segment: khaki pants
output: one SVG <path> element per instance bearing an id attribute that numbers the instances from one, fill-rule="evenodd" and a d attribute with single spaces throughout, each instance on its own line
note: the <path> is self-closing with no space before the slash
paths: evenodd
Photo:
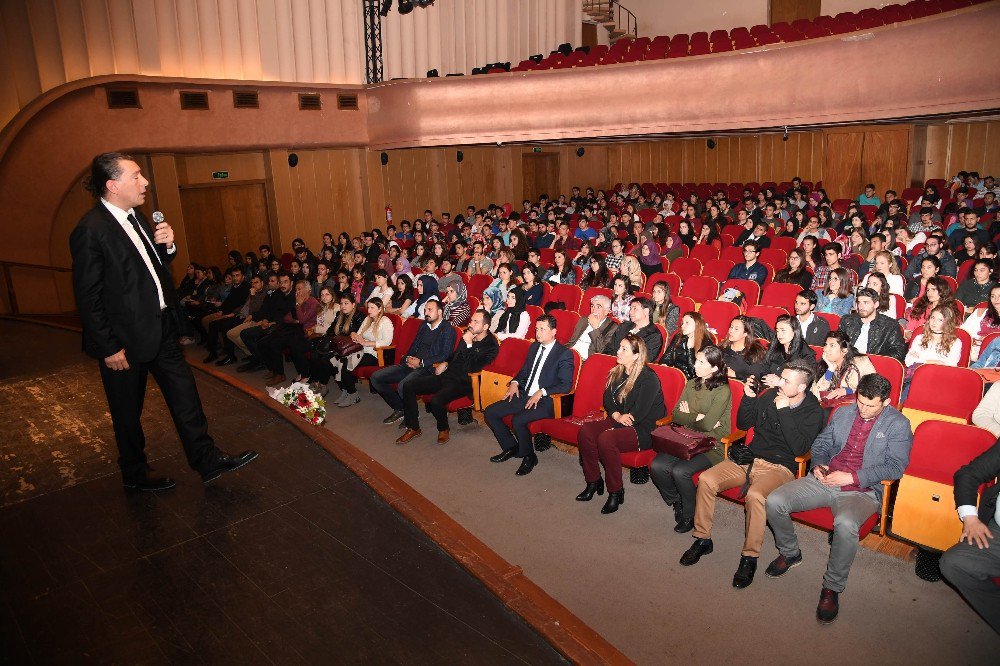
<path id="1" fill-rule="evenodd" d="M 242 341 L 239 334 L 244 330 L 254 327 L 259 326 L 259 323 L 251 320 L 235 326 L 226 333 L 229 340 L 233 342 L 246 356 L 250 356 L 250 351 Z"/>
<path id="2" fill-rule="evenodd" d="M 754 461 L 751 473 L 751 481 L 745 501 L 746 524 L 744 545 L 742 555 L 758 558 L 766 527 L 765 499 L 773 490 L 794 479 L 793 473 L 786 467 L 758 459 Z M 697 538 L 710 538 L 718 492 L 742 486 L 746 479 L 745 469 L 728 459 L 703 472 L 699 479 L 695 515 L 695 528 L 692 534 Z"/>

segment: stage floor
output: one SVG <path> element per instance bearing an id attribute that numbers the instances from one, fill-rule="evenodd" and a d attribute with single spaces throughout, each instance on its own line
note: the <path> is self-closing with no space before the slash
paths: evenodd
<path id="1" fill-rule="evenodd" d="M 158 495 L 123 493 L 115 462 L 116 452 L 96 363 L 79 352 L 79 334 L 0 319 L 0 461 L 0 663 L 110 662 L 130 664 L 184 662 L 235 663 L 561 663 L 560 655 L 437 546 L 310 439 L 251 398 L 222 383 L 195 373 L 213 434 L 232 454 L 251 447 L 262 454 L 253 464 L 206 487 L 187 465 L 156 384 L 150 381 L 144 420 L 149 457 L 157 473 L 174 476 L 178 488 Z"/>

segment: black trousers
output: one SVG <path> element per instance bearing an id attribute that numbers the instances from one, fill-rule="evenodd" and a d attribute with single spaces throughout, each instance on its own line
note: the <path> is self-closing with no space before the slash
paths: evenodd
<path id="1" fill-rule="evenodd" d="M 519 397 L 514 397 L 510 401 L 500 400 L 487 407 L 484 413 L 485 419 L 501 447 L 505 451 L 517 449 L 516 455 L 523 458 L 534 454 L 531 435 L 527 425 L 534 421 L 554 417 L 554 402 L 550 396 L 543 396 L 534 409 L 526 409 L 526 403 L 529 398 L 526 390 L 521 390 Z M 503 417 L 512 415 L 513 432 L 503 422 Z"/>
<path id="2" fill-rule="evenodd" d="M 697 490 L 692 478 L 697 473 L 708 469 L 714 465 L 705 454 L 699 454 L 688 460 L 680 459 L 666 453 L 659 453 L 650 464 L 650 476 L 666 504 L 673 506 L 679 501 L 682 506 L 682 514 L 685 519 L 694 519 Z"/>
<path id="3" fill-rule="evenodd" d="M 302 328 L 297 325 L 292 326 L 280 325 L 271 334 L 261 338 L 258 344 L 258 352 L 255 353 L 270 371 L 275 374 L 284 374 L 284 347 L 293 347 L 299 338 L 305 339 L 305 334 Z M 303 369 L 296 368 L 300 373 Z"/>
<path id="4" fill-rule="evenodd" d="M 355 393 L 358 380 L 356 376 L 352 371 L 348 370 L 345 363 L 341 370 L 340 379 L 337 383 L 339 387 L 346 392 L 351 394 Z M 367 366 L 374 366 L 378 364 L 378 358 L 372 354 L 363 354 L 356 368 Z"/>
<path id="5" fill-rule="evenodd" d="M 471 382 L 467 379 L 456 379 L 434 374 L 424 376 L 415 377 L 404 384 L 402 395 L 405 427 L 415 430 L 419 429 L 419 411 L 418 396 L 428 394 L 434 394 L 433 398 L 427 403 L 427 409 L 435 416 L 438 432 L 450 430 L 447 406 L 454 399 L 472 395 L 472 389 Z"/>
<path id="6" fill-rule="evenodd" d="M 119 453 L 119 465 L 125 482 L 142 480 L 150 468 L 144 451 L 145 438 L 141 423 L 148 374 L 152 374 L 160 388 L 180 438 L 190 467 L 200 472 L 208 471 L 217 463 L 220 452 L 209 435 L 207 423 L 192 372 L 177 341 L 178 331 L 174 316 L 166 309 L 162 315 L 162 338 L 158 353 L 151 361 L 140 363 L 129 360 L 129 370 L 112 370 L 99 360 L 100 371 L 108 402 Z"/>
<path id="7" fill-rule="evenodd" d="M 228 338 L 225 333 L 245 321 L 239 317 L 234 316 L 218 319 L 210 323 L 207 329 L 207 338 L 205 342 L 206 348 L 211 352 L 217 352 L 218 348 L 218 341 L 221 336 L 224 352 L 228 355 L 235 355 L 235 346 Z"/>

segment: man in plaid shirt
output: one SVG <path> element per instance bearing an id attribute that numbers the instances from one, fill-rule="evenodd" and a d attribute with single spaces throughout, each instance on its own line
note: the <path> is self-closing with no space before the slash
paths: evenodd
<path id="1" fill-rule="evenodd" d="M 825 289 L 831 272 L 836 269 L 841 267 L 840 258 L 843 248 L 840 243 L 832 242 L 823 247 L 825 264 L 816 266 L 812 283 L 811 289 L 815 291 L 821 291 Z M 849 271 L 851 284 L 849 288 L 854 289 L 856 280 L 854 271 Z"/>

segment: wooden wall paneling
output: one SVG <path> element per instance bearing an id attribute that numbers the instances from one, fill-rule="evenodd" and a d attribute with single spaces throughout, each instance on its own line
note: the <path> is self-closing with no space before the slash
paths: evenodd
<path id="1" fill-rule="evenodd" d="M 623 178 L 623 152 L 621 144 L 608 144 L 608 181 L 607 186 L 612 187 L 619 182 L 625 182 L 625 178 Z"/>
<path id="2" fill-rule="evenodd" d="M 568 160 L 567 178 L 570 188 L 575 185 L 580 187 L 584 193 L 587 187 L 598 189 L 606 188 L 614 183 L 609 181 L 609 150 L 607 145 L 597 144 L 585 146 L 585 153 L 583 157 L 576 157 L 577 146 L 567 146 Z M 567 194 L 572 190 L 566 189 Z M 524 198 L 519 196 L 519 200 Z"/>
<path id="3" fill-rule="evenodd" d="M 768 7 L 769 24 L 773 25 L 778 22 L 791 22 L 798 19 L 814 19 L 820 15 L 821 7 L 821 0 L 769 0 Z"/>
<path id="4" fill-rule="evenodd" d="M 861 163 L 861 171 L 862 187 L 869 182 L 875 184 L 877 192 L 882 192 L 886 189 L 891 188 L 899 192 L 909 184 L 911 163 L 910 156 L 911 133 L 910 126 L 898 129 L 865 131 Z M 853 197 L 861 193 L 860 188 L 857 193 L 848 196 Z"/>
<path id="5" fill-rule="evenodd" d="M 968 134 L 966 155 L 967 165 L 957 170 L 978 171 L 981 177 L 985 176 L 986 168 L 986 153 L 990 124 L 986 122 L 978 122 L 974 123 L 968 123 Z"/>
<path id="6" fill-rule="evenodd" d="M 759 175 L 757 182 L 763 183 L 764 182 L 774 180 L 775 176 L 775 141 L 781 139 L 774 134 L 765 134 L 759 136 L 758 143 L 757 156 L 758 166 L 757 171 Z"/>
<path id="7" fill-rule="evenodd" d="M 824 184 L 830 199 L 856 197 L 862 190 L 861 161 L 857 157 L 862 154 L 865 136 L 863 131 L 827 131 L 825 138 Z"/>
<path id="8" fill-rule="evenodd" d="M 984 161 L 980 170 L 981 176 L 992 175 L 996 177 L 1000 177 L 1000 121 L 991 121 L 987 123 L 988 129 L 985 139 L 984 156 Z"/>
<path id="9" fill-rule="evenodd" d="M 664 147 L 667 158 L 667 168 L 666 179 L 661 182 L 674 183 L 680 183 L 684 182 L 684 155 L 683 146 L 680 142 L 672 141 L 664 141 Z"/>
<path id="10" fill-rule="evenodd" d="M 194 262 L 208 266 L 213 265 L 224 266 L 227 252 L 224 240 L 226 229 L 219 189 L 206 187 L 207 188 L 190 188 L 181 190 L 181 199 L 187 234 L 188 251 Z"/>
<path id="11" fill-rule="evenodd" d="M 494 187 L 499 199 L 498 203 L 510 203 L 513 210 L 520 210 L 521 197 L 516 196 L 513 178 L 513 170 L 512 166 L 513 154 L 511 147 L 504 146 L 495 149 L 494 174 Z M 568 146 L 561 146 L 562 159 L 560 161 L 560 191 L 570 192 L 568 186 L 564 191 L 561 186 L 562 176 L 568 169 L 563 169 L 561 162 L 569 152 Z M 575 154 L 572 159 L 576 159 Z"/>
<path id="12" fill-rule="evenodd" d="M 263 152 L 243 152 L 235 153 L 177 155 L 176 159 L 179 184 L 185 185 L 213 183 L 222 184 L 211 177 L 215 171 L 228 171 L 230 181 L 260 180 L 265 178 L 264 157 Z"/>
<path id="13" fill-rule="evenodd" d="M 315 241 L 310 240 L 318 226 L 316 222 L 319 215 L 319 203 L 316 199 L 317 188 L 317 150 L 297 151 L 298 157 L 298 165 L 290 170 L 292 178 L 294 198 L 293 205 L 295 211 L 293 222 L 294 237 L 300 237 L 308 244 Z"/>
<path id="14" fill-rule="evenodd" d="M 758 139 L 753 136 L 740 135 L 739 140 L 739 156 L 741 168 L 737 175 L 740 177 L 729 180 L 732 182 L 739 182 L 743 183 L 752 182 L 760 182 L 761 178 L 758 159 L 759 159 L 760 145 Z"/>
<path id="15" fill-rule="evenodd" d="M 707 145 L 709 138 L 700 139 L 704 147 L 705 155 L 705 182 L 712 183 L 717 182 L 719 171 L 719 153 L 717 141 L 715 147 L 710 149 Z"/>
<path id="16" fill-rule="evenodd" d="M 950 125 L 950 130 L 947 154 L 947 166 L 946 175 L 941 177 L 948 179 L 959 171 L 964 170 L 969 170 L 965 166 L 968 162 L 968 141 L 970 125 L 967 123 L 956 123 Z"/>

